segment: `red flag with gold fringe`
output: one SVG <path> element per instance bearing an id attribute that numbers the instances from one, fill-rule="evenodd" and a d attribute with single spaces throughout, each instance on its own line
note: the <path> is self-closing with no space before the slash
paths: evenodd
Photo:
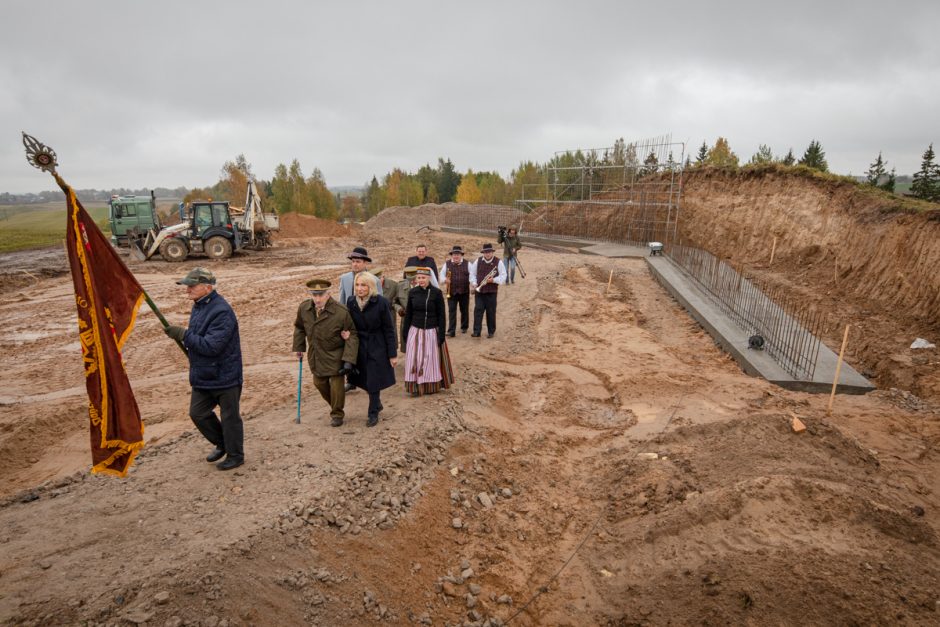
<path id="1" fill-rule="evenodd" d="M 143 446 L 143 422 L 126 373 L 121 350 L 134 326 L 138 310 L 144 300 L 144 290 L 77 198 L 73 189 L 56 174 L 52 172 L 66 196 L 68 210 L 67 241 L 68 258 L 75 291 L 80 341 L 82 349 L 88 398 L 93 472 L 125 476 L 133 459 Z"/>

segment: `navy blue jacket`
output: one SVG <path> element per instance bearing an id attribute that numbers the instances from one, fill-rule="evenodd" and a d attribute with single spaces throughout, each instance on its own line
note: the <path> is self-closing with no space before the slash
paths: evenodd
<path id="1" fill-rule="evenodd" d="M 357 330 L 358 338 L 358 355 L 356 365 L 359 372 L 348 377 L 350 383 L 369 392 L 376 392 L 395 385 L 395 374 L 389 359 L 397 357 L 398 350 L 389 302 L 382 296 L 375 295 L 369 298 L 364 309 L 360 309 L 358 302 L 354 296 L 347 299 L 347 307 Z"/>
<path id="2" fill-rule="evenodd" d="M 188 351 L 190 363 L 190 383 L 192 387 L 204 389 L 222 389 L 243 385 L 243 372 L 238 323 L 233 309 L 221 295 L 214 291 L 193 304 L 188 328 L 185 333 L 183 342 Z"/>

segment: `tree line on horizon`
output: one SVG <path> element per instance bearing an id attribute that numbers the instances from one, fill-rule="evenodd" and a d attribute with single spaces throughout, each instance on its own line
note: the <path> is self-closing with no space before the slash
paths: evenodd
<path id="1" fill-rule="evenodd" d="M 708 166 L 729 169 L 777 164 L 786 167 L 801 167 L 825 173 L 830 172 L 821 142 L 813 139 L 798 160 L 791 147 L 785 155 L 775 155 L 768 145 L 762 144 L 743 166 L 725 138 L 719 136 L 711 147 L 704 140 L 693 160 L 690 154 L 682 164 L 675 161 L 671 152 L 661 165 L 655 152 L 640 156 L 635 145 L 618 138 L 612 147 L 601 152 L 576 150 L 557 154 L 546 162 L 522 161 L 505 180 L 498 172 L 466 170 L 462 175 L 449 158 L 439 157 L 435 166 L 426 164 L 412 174 L 396 167 L 380 178 L 374 175 L 359 193 L 334 193 L 329 189 L 322 171 L 317 167 L 306 177 L 297 158 L 289 164 L 278 164 L 271 181 L 256 179 L 244 154 L 223 164 L 218 182 L 205 188 L 167 190 L 159 187 L 155 193 L 181 194 L 184 201 L 212 198 L 224 199 L 239 207 L 244 201 L 249 180 L 254 180 L 263 205 L 283 213 L 294 212 L 330 220 L 366 221 L 387 207 L 453 202 L 469 204 L 513 205 L 517 200 L 547 198 L 550 184 L 555 198 L 576 200 L 588 178 L 591 192 L 623 185 L 623 172 L 628 171 L 638 178 L 663 170 L 694 169 Z M 940 169 L 931 143 L 923 155 L 921 169 L 911 177 L 910 196 L 940 203 Z M 863 184 L 894 194 L 898 177 L 880 152 L 866 173 Z M 79 199 L 109 200 L 111 192 L 80 190 Z M 44 202 L 63 199 L 60 190 L 30 196 Z M 139 195 L 149 195 L 149 190 L 114 190 Z M 10 194 L 0 194 L 0 205 L 17 197 Z"/>

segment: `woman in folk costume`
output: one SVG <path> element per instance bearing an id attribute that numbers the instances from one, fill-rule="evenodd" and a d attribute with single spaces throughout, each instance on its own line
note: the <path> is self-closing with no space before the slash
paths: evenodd
<path id="1" fill-rule="evenodd" d="M 405 390 L 413 396 L 436 393 L 443 388 L 449 388 L 454 380 L 449 355 L 445 341 L 445 307 L 443 295 L 440 289 L 430 284 L 432 268 L 418 267 L 416 273 L 416 285 L 409 290 L 403 325 L 403 334 L 407 338 L 405 368 Z"/>
<path id="2" fill-rule="evenodd" d="M 369 399 L 367 427 L 377 426 L 379 412 L 383 409 L 380 397 L 380 391 L 395 384 L 394 368 L 397 363 L 397 347 L 394 324 L 389 303 L 378 291 L 376 277 L 368 272 L 360 272 L 355 276 L 354 287 L 354 295 L 348 298 L 346 305 L 355 326 L 359 340 L 358 355 L 356 365 L 357 370 L 349 374 L 349 383 L 368 391 Z"/>

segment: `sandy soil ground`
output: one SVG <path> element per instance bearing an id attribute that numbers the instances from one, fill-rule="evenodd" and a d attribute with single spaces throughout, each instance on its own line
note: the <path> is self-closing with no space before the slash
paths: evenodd
<path id="1" fill-rule="evenodd" d="M 834 413 L 826 417 L 826 397 L 789 392 L 743 374 L 653 281 L 642 260 L 616 260 L 528 249 L 523 257 L 529 276 L 500 290 L 497 337 L 450 340 L 458 384 L 444 393 L 412 400 L 398 386 L 385 393 L 381 426 L 365 429 L 366 395 L 351 393 L 345 427 L 329 428 L 327 409 L 305 375 L 301 425 L 294 424 L 297 365 L 289 351 L 292 322 L 308 278 L 345 272 L 345 254 L 358 240 L 318 238 L 280 241 L 275 249 L 210 264 L 239 316 L 245 361 L 246 466 L 224 474 L 202 460 L 210 447 L 190 426 L 185 359 L 144 310 L 126 349 L 127 368 L 146 422 L 147 446 L 126 480 L 89 475 L 84 389 L 69 278 L 56 252 L 4 261 L 0 298 L 0 350 L 5 366 L 0 401 L 0 621 L 17 624 L 281 625 L 422 624 L 434 625 L 891 624 L 923 625 L 940 623 L 940 496 L 940 409 L 900 389 L 837 398 Z M 172 323 L 185 324 L 190 306 L 174 282 L 190 266 L 155 261 L 130 265 Z M 415 243 L 414 228 L 366 231 L 364 244 L 385 269 L 399 269 Z M 439 260 L 454 242 L 476 251 L 482 239 L 423 232 Z M 789 429 L 795 415 L 809 426 L 801 435 Z M 611 293 L 604 293 L 610 268 L 615 270 Z"/>

